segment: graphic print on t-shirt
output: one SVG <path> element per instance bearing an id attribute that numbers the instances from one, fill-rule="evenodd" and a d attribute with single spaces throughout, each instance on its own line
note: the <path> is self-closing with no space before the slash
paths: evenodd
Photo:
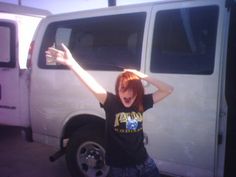
<path id="1" fill-rule="evenodd" d="M 132 133 L 137 132 L 142 130 L 143 115 L 141 113 L 133 112 L 121 112 L 116 114 L 114 125 L 114 129 L 116 132 L 125 133 Z"/>

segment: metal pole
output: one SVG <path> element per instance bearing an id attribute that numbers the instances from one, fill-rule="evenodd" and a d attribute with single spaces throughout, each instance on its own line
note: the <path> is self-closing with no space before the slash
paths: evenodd
<path id="1" fill-rule="evenodd" d="M 21 6 L 22 4 L 21 0 L 18 0 L 18 5 Z"/>

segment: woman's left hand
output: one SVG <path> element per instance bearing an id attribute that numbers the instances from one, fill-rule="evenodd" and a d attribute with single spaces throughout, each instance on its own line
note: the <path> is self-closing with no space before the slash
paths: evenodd
<path id="1" fill-rule="evenodd" d="M 148 75 L 145 74 L 137 70 L 133 69 L 124 69 L 124 72 L 129 71 L 127 72 L 131 72 L 137 76 L 141 79 L 145 79 Z"/>

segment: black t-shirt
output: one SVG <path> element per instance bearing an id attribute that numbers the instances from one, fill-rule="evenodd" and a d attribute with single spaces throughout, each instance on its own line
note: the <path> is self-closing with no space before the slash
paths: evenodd
<path id="1" fill-rule="evenodd" d="M 137 110 L 132 107 L 128 108 L 124 107 L 120 100 L 113 94 L 108 92 L 107 98 L 104 104 L 100 106 L 104 108 L 106 115 L 106 164 L 115 167 L 120 167 L 137 165 L 143 163 L 147 157 L 147 153 L 144 146 L 143 137 L 144 139 L 143 130 L 143 114 Z M 153 99 L 151 94 L 147 94 L 149 95 L 144 95 L 143 101 L 144 111 L 145 111 L 153 106 Z"/>

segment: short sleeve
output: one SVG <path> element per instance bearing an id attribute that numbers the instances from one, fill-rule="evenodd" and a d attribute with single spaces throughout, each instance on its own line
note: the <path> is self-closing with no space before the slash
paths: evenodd
<path id="1" fill-rule="evenodd" d="M 100 107 L 104 108 L 106 110 L 110 108 L 113 104 L 116 96 L 113 94 L 109 92 L 107 92 L 107 97 L 104 103 L 105 104 L 101 104 L 100 102 Z"/>
<path id="2" fill-rule="evenodd" d="M 153 107 L 154 101 L 153 103 L 153 98 L 152 94 L 146 94 L 148 95 L 144 95 L 143 102 L 144 111 L 145 111 Z"/>

